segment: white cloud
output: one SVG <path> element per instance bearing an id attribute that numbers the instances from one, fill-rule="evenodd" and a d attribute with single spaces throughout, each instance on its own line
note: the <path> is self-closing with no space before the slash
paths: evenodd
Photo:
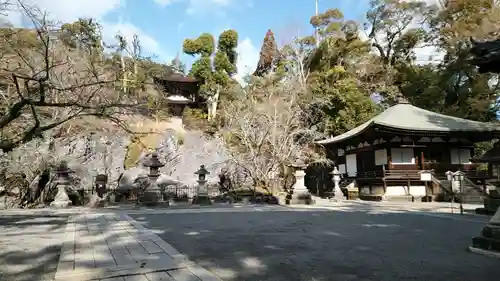
<path id="1" fill-rule="evenodd" d="M 162 60 L 166 59 L 167 55 L 162 50 L 158 42 L 153 38 L 147 34 L 142 30 L 136 26 L 129 22 L 107 23 L 103 26 L 103 37 L 105 41 L 112 42 L 117 34 L 122 35 L 127 41 L 131 45 L 133 38 L 134 34 L 138 36 L 143 50 L 144 55 L 150 55 L 154 54 L 158 56 Z"/>
<path id="2" fill-rule="evenodd" d="M 81 18 L 93 18 L 99 21 L 102 26 L 103 38 L 105 42 L 109 43 L 114 42 L 115 35 L 119 33 L 125 37 L 131 43 L 134 34 L 138 35 L 142 47 L 145 54 L 150 55 L 155 54 L 163 59 L 167 56 L 162 50 L 157 41 L 131 22 L 110 22 L 104 20 L 106 15 L 117 11 L 121 8 L 125 7 L 125 0 L 23 0 L 26 4 L 38 7 L 43 11 L 47 13 L 50 19 L 59 22 L 71 22 Z M 7 18 L 12 24 L 19 26 L 23 25 L 21 12 L 10 12 Z M 159 1 L 168 2 L 165 0 L 154 0 Z"/>
<path id="3" fill-rule="evenodd" d="M 182 0 L 154 0 L 154 2 L 161 6 L 165 7 L 166 6 L 173 4 L 173 3 L 181 1 Z"/>
<path id="4" fill-rule="evenodd" d="M 207 15 L 221 17 L 226 17 L 226 11 L 231 8 L 253 8 L 253 0 L 189 0 L 152 0 L 161 7 L 165 7 L 177 3 L 181 3 L 185 4 L 186 8 L 185 13 L 192 16 Z"/>
<path id="5" fill-rule="evenodd" d="M 178 22 L 177 28 L 177 32 L 180 33 L 182 29 L 183 29 L 185 25 L 184 22 L 180 22 L 179 24 Z"/>
<path id="6" fill-rule="evenodd" d="M 240 84 L 244 83 L 243 79 L 246 75 L 254 72 L 256 68 L 259 58 L 260 54 L 260 50 L 255 46 L 253 44 L 250 38 L 246 37 L 245 39 L 239 42 L 237 49 L 238 54 L 237 67 L 238 73 L 234 77 Z"/>
<path id="7" fill-rule="evenodd" d="M 225 9 L 229 7 L 232 4 L 232 0 L 189 0 L 188 6 L 185 12 L 189 15 L 208 14 L 214 14 L 220 16 L 225 16 Z"/>
<path id="8" fill-rule="evenodd" d="M 58 21 L 65 22 L 70 22 L 82 17 L 89 17 L 101 20 L 105 15 L 122 7 L 125 5 L 125 0 L 49 0 L 25 0 L 24 2 L 34 5 L 43 10 L 47 11 L 50 17 Z"/>

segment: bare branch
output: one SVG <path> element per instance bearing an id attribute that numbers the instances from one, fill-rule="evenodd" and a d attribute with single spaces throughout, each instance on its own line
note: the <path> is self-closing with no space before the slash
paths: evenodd
<path id="1" fill-rule="evenodd" d="M 37 8 L 28 5 L 20 0 L 16 0 L 19 10 L 30 19 L 33 29 L 12 28 L 2 30 L 0 41 L 1 58 L 0 75 L 3 80 L 9 80 L 12 87 L 0 104 L 0 129 L 3 133 L 0 140 L 0 150 L 9 151 L 21 144 L 43 136 L 43 133 L 51 130 L 69 121 L 88 116 L 93 116 L 110 121 L 123 129 L 125 125 L 117 116 L 127 110 L 141 105 L 136 96 L 120 94 L 116 86 L 120 84 L 124 73 L 127 69 L 114 69 L 106 58 L 93 52 L 85 52 L 69 48 L 60 38 L 60 29 L 48 20 L 46 14 Z M 135 61 L 140 59 L 140 48 L 138 38 L 134 36 L 134 48 L 131 67 L 136 65 Z M 3 2 L 0 0 L 0 12 Z"/>

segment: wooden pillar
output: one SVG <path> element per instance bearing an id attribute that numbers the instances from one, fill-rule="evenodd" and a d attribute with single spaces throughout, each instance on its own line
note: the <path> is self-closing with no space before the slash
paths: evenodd
<path id="1" fill-rule="evenodd" d="M 382 165 L 382 180 L 383 182 L 384 196 L 387 191 L 386 173 L 385 165 Z"/>
<path id="2" fill-rule="evenodd" d="M 424 153 L 422 150 L 421 155 L 421 170 L 425 170 L 425 164 L 424 160 L 425 161 L 424 157 Z"/>

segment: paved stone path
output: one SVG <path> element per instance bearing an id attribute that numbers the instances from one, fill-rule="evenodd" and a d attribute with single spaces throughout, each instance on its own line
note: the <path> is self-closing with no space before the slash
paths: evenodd
<path id="1" fill-rule="evenodd" d="M 57 267 L 60 250 L 60 242 L 64 237 L 64 233 L 67 217 L 63 215 L 48 214 L 42 217 L 34 215 L 28 212 L 13 214 L 9 214 L 3 209 L 0 214 L 0 280 L 4 281 L 46 281 L 53 280 Z"/>
<path id="2" fill-rule="evenodd" d="M 499 276 L 498 260 L 467 252 L 472 237 L 478 234 L 489 217 L 472 217 L 444 214 L 426 214 L 417 210 L 403 211 L 397 206 L 393 210 L 377 205 L 359 205 L 343 203 L 331 208 L 275 208 L 259 207 L 263 212 L 252 211 L 248 208 L 222 209 L 210 211 L 196 210 L 185 212 L 173 211 L 129 214 L 135 219 L 144 223 L 146 227 L 155 230 L 164 239 L 198 264 L 209 270 L 225 281 L 253 281 L 257 280 L 276 281 L 370 280 L 397 281 L 407 280 L 438 281 L 446 280 L 461 281 L 491 281 L 491 276 Z"/>
<path id="3" fill-rule="evenodd" d="M 158 236 L 127 215 L 123 214 L 104 214 L 79 215 L 70 217 L 67 226 L 55 279 L 57 281 L 69 280 L 76 281 L 101 280 L 112 281 L 154 281 L 158 280 L 197 281 L 211 281 L 220 280 L 203 268 L 190 261 Z"/>

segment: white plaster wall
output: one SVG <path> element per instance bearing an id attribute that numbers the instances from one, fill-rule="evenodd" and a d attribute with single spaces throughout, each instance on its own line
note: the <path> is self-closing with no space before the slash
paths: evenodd
<path id="1" fill-rule="evenodd" d="M 408 190 L 406 186 L 387 186 L 385 195 L 388 196 L 401 196 L 406 195 L 408 194 Z"/>
<path id="2" fill-rule="evenodd" d="M 410 189 L 410 194 L 414 196 L 425 196 L 426 194 L 426 190 L 425 185 L 419 185 L 417 186 L 411 186 Z"/>
<path id="3" fill-rule="evenodd" d="M 409 189 L 409 193 L 408 191 L 408 187 L 406 186 L 387 186 L 386 192 L 385 195 L 388 196 L 402 196 L 410 194 L 410 195 L 417 196 L 425 196 L 425 186 L 423 185 L 411 185 Z"/>

